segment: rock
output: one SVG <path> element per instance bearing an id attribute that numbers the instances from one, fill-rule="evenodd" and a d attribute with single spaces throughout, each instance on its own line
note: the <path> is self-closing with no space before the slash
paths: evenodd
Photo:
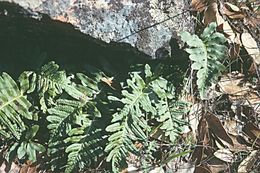
<path id="1" fill-rule="evenodd" d="M 94 38 L 75 29 L 73 25 L 56 20 L 52 20 L 48 15 L 35 13 L 16 4 L 7 2 L 0 2 L 0 72 L 7 72 L 14 77 L 18 77 L 19 74 L 25 70 L 36 70 L 48 62 L 53 61 L 60 65 L 67 70 L 76 69 L 79 71 L 84 71 L 91 66 L 101 69 L 109 75 L 118 77 L 123 76 L 128 73 L 131 67 L 136 64 L 143 64 L 152 61 L 150 57 L 128 44 L 124 43 L 107 43 Z"/>
<path id="2" fill-rule="evenodd" d="M 193 24 L 189 12 L 184 10 L 189 7 L 188 0 L 0 0 L 1 1 L 7 1 L 16 3 L 25 8 L 31 11 L 32 16 L 36 18 L 38 17 L 37 12 L 43 13 L 48 15 L 53 19 L 54 19 L 70 23 L 84 33 L 108 43 L 113 42 L 119 42 L 128 43 L 151 57 L 155 58 L 155 52 L 162 47 L 171 52 L 169 43 L 173 33 L 185 30 L 186 31 L 193 31 Z"/>

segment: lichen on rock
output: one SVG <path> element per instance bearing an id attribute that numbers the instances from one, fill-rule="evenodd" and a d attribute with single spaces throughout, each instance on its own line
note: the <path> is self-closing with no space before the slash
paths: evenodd
<path id="1" fill-rule="evenodd" d="M 39 12 L 47 14 L 53 19 L 59 20 L 73 24 L 77 28 L 82 32 L 91 36 L 109 43 L 110 41 L 128 43 L 137 48 L 141 51 L 152 57 L 155 57 L 155 53 L 157 49 L 164 47 L 169 50 L 170 48 L 169 42 L 172 36 L 173 32 L 183 31 L 184 30 L 189 31 L 193 30 L 193 24 L 189 13 L 187 12 L 183 13 L 188 5 L 187 4 L 187 0 L 152 0 L 148 1 L 140 0 L 90 0 L 3 0 L 6 1 L 11 1 L 16 3 L 35 12 Z"/>

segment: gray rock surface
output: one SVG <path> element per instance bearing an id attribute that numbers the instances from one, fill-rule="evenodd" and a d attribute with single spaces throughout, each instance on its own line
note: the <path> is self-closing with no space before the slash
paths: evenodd
<path id="1" fill-rule="evenodd" d="M 189 5 L 188 0 L 0 0 L 1 1 L 7 1 L 16 3 L 23 7 L 32 11 L 33 12 L 40 12 L 48 15 L 53 19 L 54 19 L 70 23 L 80 30 L 80 31 L 93 37 L 108 42 L 121 42 L 128 43 L 150 56 L 155 57 L 155 53 L 157 49 L 164 47 L 170 51 L 169 43 L 173 33 L 185 30 L 188 31 L 193 31 L 193 24 L 189 12 L 182 13 Z"/>

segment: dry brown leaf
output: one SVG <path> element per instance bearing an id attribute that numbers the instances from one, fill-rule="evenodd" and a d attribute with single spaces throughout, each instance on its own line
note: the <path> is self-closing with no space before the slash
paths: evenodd
<path id="1" fill-rule="evenodd" d="M 237 122 L 234 120 L 226 120 L 224 126 L 226 130 L 227 128 L 227 132 L 230 134 L 234 135 L 234 136 L 238 135 L 238 131 L 237 133 L 238 129 L 237 130 L 238 126 L 237 128 Z"/>
<path id="2" fill-rule="evenodd" d="M 249 122 L 249 123 L 246 124 L 243 128 L 244 129 L 242 129 L 245 134 L 251 138 L 252 142 L 253 145 L 256 146 L 254 145 L 260 146 L 260 129 L 254 124 Z"/>
<path id="3" fill-rule="evenodd" d="M 247 33 L 243 32 L 245 33 L 242 33 L 241 38 L 242 43 L 244 47 L 248 53 L 253 59 L 256 64 L 259 65 L 260 63 L 260 51 L 257 45 L 257 43 L 253 37 L 252 38 L 251 34 Z"/>
<path id="4" fill-rule="evenodd" d="M 208 112 L 206 116 L 206 120 L 208 124 L 209 127 L 215 135 L 219 138 L 232 145 L 233 145 L 233 142 L 229 135 L 227 133 L 219 119 L 212 113 L 210 112 Z"/>
<path id="5" fill-rule="evenodd" d="M 252 13 L 256 14 L 258 13 L 256 12 L 251 12 L 251 14 L 246 13 L 246 17 L 244 19 L 244 25 L 255 28 L 258 28 L 259 31 L 260 20 L 260 12 L 258 12 L 259 14 L 257 16 L 253 16 L 251 15 Z M 259 9 L 258 11 L 260 11 Z"/>
<path id="6" fill-rule="evenodd" d="M 243 84 L 244 79 L 244 75 L 240 73 L 229 73 L 229 74 L 222 76 L 220 82 L 219 80 L 218 84 L 220 88 L 220 91 L 224 93 L 225 94 L 233 95 L 238 96 L 243 96 L 248 93 L 249 89 L 250 88 L 244 85 Z"/>
<path id="7" fill-rule="evenodd" d="M 198 127 L 198 141 L 204 141 L 206 135 L 207 136 L 208 134 L 208 128 L 207 123 L 204 117 L 202 117 L 199 122 Z"/>
<path id="8" fill-rule="evenodd" d="M 25 164 L 23 164 L 19 172 L 20 173 L 27 173 L 29 168 L 29 165 Z"/>
<path id="9" fill-rule="evenodd" d="M 242 151 L 246 151 L 250 149 L 252 147 L 247 147 L 246 142 L 244 138 L 244 137 L 237 135 L 236 136 L 231 134 L 230 135 L 230 136 L 233 142 L 234 146 L 229 146 L 230 151 L 235 152 Z"/>
<path id="10" fill-rule="evenodd" d="M 191 5 L 194 10 L 200 12 L 204 11 L 207 6 L 207 0 L 192 0 Z"/>
<path id="11" fill-rule="evenodd" d="M 224 5 L 228 8 L 230 8 L 228 9 L 235 12 L 239 12 L 240 10 L 240 8 L 235 5 L 231 4 L 233 3 L 225 2 Z"/>
<path id="12" fill-rule="evenodd" d="M 255 106 L 259 106 L 260 102 L 260 98 L 258 93 L 255 92 L 257 91 L 251 91 L 247 94 L 246 99 L 245 105 L 253 106 L 257 105 Z"/>
<path id="13" fill-rule="evenodd" d="M 219 159 L 225 162 L 228 162 L 229 163 L 233 161 L 234 160 L 234 156 L 233 154 L 229 149 L 223 148 L 224 149 L 220 149 L 215 152 L 214 151 L 214 156 Z"/>
<path id="14" fill-rule="evenodd" d="M 238 167 L 238 173 L 247 173 L 251 171 L 251 169 L 254 165 L 254 164 L 259 156 L 260 154 L 260 152 L 257 150 L 255 150 L 251 152 L 250 155 L 249 155 L 242 161 Z"/>
<path id="15" fill-rule="evenodd" d="M 218 6 L 217 2 L 214 2 L 214 1 L 210 3 L 209 4 L 205 11 L 204 12 L 204 17 L 203 21 L 205 25 L 207 25 L 212 22 L 217 22 L 217 16 L 219 16 L 218 10 Z"/>
<path id="16" fill-rule="evenodd" d="M 229 169 L 228 168 L 228 167 L 227 163 L 215 157 L 214 157 L 207 162 L 208 164 L 208 166 L 212 173 L 217 173 L 224 172 Z"/>
<path id="17" fill-rule="evenodd" d="M 215 0 L 211 0 L 213 1 L 210 1 L 208 6 L 204 12 L 204 17 L 203 21 L 205 25 L 207 25 L 212 22 L 216 22 L 218 26 L 221 25 L 223 25 L 223 31 L 225 35 L 227 35 L 229 42 L 234 43 L 236 43 L 235 37 L 236 39 L 236 34 L 231 27 L 228 22 L 224 20 L 222 16 L 220 14 L 218 10 L 219 7 L 217 1 Z"/>
<path id="18" fill-rule="evenodd" d="M 191 161 L 196 162 L 196 166 L 197 165 L 201 163 L 204 151 L 203 143 L 201 142 L 197 142 L 197 144 L 192 154 Z"/>
<path id="19" fill-rule="evenodd" d="M 188 162 L 186 163 L 178 163 L 178 168 L 175 173 L 189 173 L 187 172 L 193 173 L 195 169 L 195 164 L 191 163 L 192 162 Z"/>
<path id="20" fill-rule="evenodd" d="M 245 16 L 243 12 L 239 9 L 240 8 L 228 2 L 226 2 L 225 4 L 224 2 L 223 13 L 224 14 L 230 18 L 233 19 L 241 19 L 245 18 Z"/>
<path id="21" fill-rule="evenodd" d="M 196 164 L 199 164 L 201 162 L 204 152 L 204 147 L 209 144 L 206 143 L 209 141 L 208 136 L 209 136 L 208 133 L 208 128 L 207 123 L 204 117 L 201 117 L 201 118 L 198 125 L 198 134 L 197 145 L 193 152 L 191 160 L 194 161 L 196 161 Z"/>
<path id="22" fill-rule="evenodd" d="M 208 168 L 205 166 L 197 166 L 194 171 L 194 173 L 212 173 L 209 168 Z"/>

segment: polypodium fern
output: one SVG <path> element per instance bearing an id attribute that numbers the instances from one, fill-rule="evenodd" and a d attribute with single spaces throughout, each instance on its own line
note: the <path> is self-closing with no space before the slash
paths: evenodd
<path id="1" fill-rule="evenodd" d="M 39 143 L 34 141 L 33 139 L 38 132 L 39 126 L 37 125 L 28 126 L 25 122 L 26 120 L 32 122 L 37 119 L 37 114 L 35 116 L 32 108 L 32 104 L 27 100 L 27 96 L 25 92 L 29 89 L 28 85 L 24 85 L 25 81 L 20 78 L 20 89 L 14 80 L 7 74 L 4 72 L 0 78 L 0 103 L 1 101 L 0 110 L 0 121 L 2 128 L 3 132 L 0 133 L 7 138 L 11 138 L 14 142 L 12 146 L 9 150 L 7 154 L 7 160 L 13 159 L 13 156 L 17 155 L 19 159 L 27 158 L 31 161 L 36 161 L 36 152 L 44 152 L 45 150 L 44 146 Z"/>
<path id="2" fill-rule="evenodd" d="M 158 119 L 161 123 L 161 128 L 166 136 L 170 136 L 171 141 L 173 142 L 178 130 L 174 128 L 183 126 L 183 123 L 180 118 L 184 111 L 180 112 L 168 111 L 174 109 L 172 106 L 176 106 L 168 101 L 173 98 L 174 94 L 168 85 L 167 81 L 159 75 L 151 72 L 149 65 L 145 65 L 145 77 L 144 79 L 136 72 L 131 73 L 131 79 L 127 79 L 127 88 L 122 91 L 123 98 L 109 97 L 109 99 L 123 104 L 123 107 L 121 108 L 113 115 L 112 124 L 105 129 L 113 134 L 108 138 L 109 142 L 105 149 L 109 154 L 106 161 L 112 161 L 112 168 L 115 173 L 122 167 L 126 166 L 126 159 L 129 153 L 130 152 L 139 156 L 139 150 L 134 146 L 134 141 L 138 141 L 149 146 L 149 140 L 152 127 L 146 123 L 150 119 Z"/>
<path id="3" fill-rule="evenodd" d="M 200 39 L 197 35 L 192 35 L 187 32 L 181 32 L 180 35 L 182 40 L 187 43 L 190 48 L 185 49 L 190 55 L 189 57 L 192 62 L 192 69 L 197 71 L 197 84 L 201 99 L 206 99 L 206 92 L 207 88 L 211 85 L 211 82 L 214 82 L 220 74 L 225 68 L 221 61 L 222 61 L 226 54 L 228 48 L 223 44 L 227 41 L 223 34 L 216 32 L 216 23 L 211 23 L 208 27 L 204 29 L 203 33 L 200 35 Z"/>
<path id="4" fill-rule="evenodd" d="M 77 170 L 85 168 L 98 158 L 103 153 L 102 142 L 104 139 L 102 136 L 101 129 L 94 127 L 97 120 L 101 115 L 96 105 L 97 101 L 88 100 L 84 100 L 84 98 L 80 98 L 76 101 L 75 98 L 58 99 L 55 103 L 54 107 L 48 109 L 48 114 L 47 119 L 49 122 L 48 128 L 51 133 L 51 137 L 49 143 L 49 155 L 56 155 L 52 160 L 52 165 L 61 164 L 61 162 L 66 156 L 66 164 L 64 161 L 63 165 L 66 173 L 73 172 Z M 93 82 L 97 84 L 95 80 L 91 80 L 91 85 L 88 77 L 81 73 L 76 74 L 82 85 L 78 84 L 73 84 L 72 86 L 77 88 L 77 90 L 88 96 L 85 96 L 94 99 L 96 98 L 96 94 L 99 93 L 97 85 L 93 85 Z M 67 156 L 59 155 L 61 152 L 69 154 Z"/>
<path id="5" fill-rule="evenodd" d="M 112 124 L 107 127 L 106 130 L 113 133 L 109 138 L 109 143 L 106 147 L 105 151 L 109 152 L 107 159 L 107 161 L 112 161 L 112 168 L 114 172 L 118 171 L 118 168 L 126 166 L 126 158 L 128 155 L 128 151 L 137 154 L 138 152 L 132 141 L 142 140 L 140 141 L 146 140 L 145 130 L 149 131 L 149 127 L 146 122 L 144 118 L 144 113 L 142 109 L 151 114 L 154 115 L 156 114 L 156 110 L 154 106 L 152 106 L 149 96 L 149 85 L 136 73 L 132 73 L 132 80 L 128 79 L 127 83 L 131 91 L 123 90 L 122 93 L 123 97 L 120 101 L 117 97 L 109 97 L 110 100 L 118 101 L 124 104 L 124 107 L 118 112 L 113 115 Z"/>
<path id="6" fill-rule="evenodd" d="M 90 70 L 91 78 L 82 73 L 78 73 L 74 75 L 67 76 L 64 70 L 59 70 L 59 66 L 52 61 L 41 68 L 39 72 L 27 71 L 21 74 L 19 78 L 20 88 L 5 72 L 0 79 L 0 127 L 1 131 L 0 134 L 7 138 L 13 137 L 15 141 L 8 153 L 21 160 L 29 160 L 36 162 L 39 155 L 49 160 L 49 164 L 54 171 L 59 172 L 64 172 L 68 173 L 72 172 L 83 171 L 87 168 L 95 167 L 107 156 L 107 162 L 111 161 L 114 173 L 120 168 L 124 167 L 129 152 L 140 156 L 140 159 L 144 158 L 146 163 L 150 164 L 154 159 L 153 154 L 159 146 L 152 135 L 152 129 L 161 129 L 164 136 L 169 137 L 168 142 L 173 142 L 178 134 L 181 127 L 184 123 L 181 119 L 184 108 L 176 100 L 172 86 L 167 80 L 162 77 L 161 68 L 157 68 L 157 73 L 152 73 L 148 65 L 145 66 L 144 75 L 141 71 L 131 73 L 131 78 L 127 80 L 127 85 L 122 91 L 122 93 L 112 90 L 99 82 L 103 80 L 105 74 L 99 70 L 94 73 Z M 135 142 L 141 143 L 144 147 L 142 149 L 135 147 Z M 106 91 L 117 96 L 106 97 L 107 95 Z M 39 136 L 39 132 L 46 132 L 43 138 Z M 149 124 L 150 120 L 157 120 L 156 124 Z M 104 153 L 104 149 L 108 152 L 108 156 Z M 142 167 L 150 166 L 146 164 Z M 144 151 L 147 147 L 148 151 Z M 34 103 L 32 104 L 28 100 Z"/>
<path id="7" fill-rule="evenodd" d="M 27 99 L 25 94 L 23 90 L 20 90 L 18 86 L 14 80 L 6 73 L 3 73 L 1 77 L 0 78 L 0 119 L 1 125 L 5 127 L 5 131 L 10 133 L 16 140 L 19 140 L 22 134 L 22 133 L 26 128 L 26 127 L 22 118 L 29 119 L 27 120 L 32 120 L 33 118 L 33 113 L 28 109 L 30 109 L 32 105 L 31 104 Z"/>
<path id="8" fill-rule="evenodd" d="M 38 73 L 37 73 L 30 71 L 26 71 L 21 74 L 19 78 L 20 81 L 23 89 L 24 87 L 27 88 L 27 93 L 30 93 L 36 90 L 40 98 L 39 99 L 42 111 L 46 111 L 47 109 L 47 105 L 46 100 L 51 100 L 55 97 L 63 93 L 63 91 L 64 91 L 74 98 L 77 99 L 87 99 L 85 94 L 79 91 L 75 85 L 71 82 L 71 78 L 67 76 L 65 71 L 63 70 L 59 70 L 59 66 L 52 61 L 43 66 Z"/>
<path id="9" fill-rule="evenodd" d="M 169 140 L 173 143 L 175 142 L 177 135 L 175 134 L 178 134 L 182 132 L 184 125 L 187 125 L 187 122 L 183 120 L 183 115 L 188 112 L 188 103 L 184 101 L 178 100 L 175 97 L 174 89 L 173 84 L 170 83 L 170 82 L 163 78 L 159 78 L 149 84 L 152 86 L 153 90 L 157 95 L 158 97 L 158 101 L 156 105 L 156 107 L 158 111 L 158 116 L 156 117 L 157 121 L 162 123 L 158 126 L 164 131 L 164 135 L 169 138 Z"/>

